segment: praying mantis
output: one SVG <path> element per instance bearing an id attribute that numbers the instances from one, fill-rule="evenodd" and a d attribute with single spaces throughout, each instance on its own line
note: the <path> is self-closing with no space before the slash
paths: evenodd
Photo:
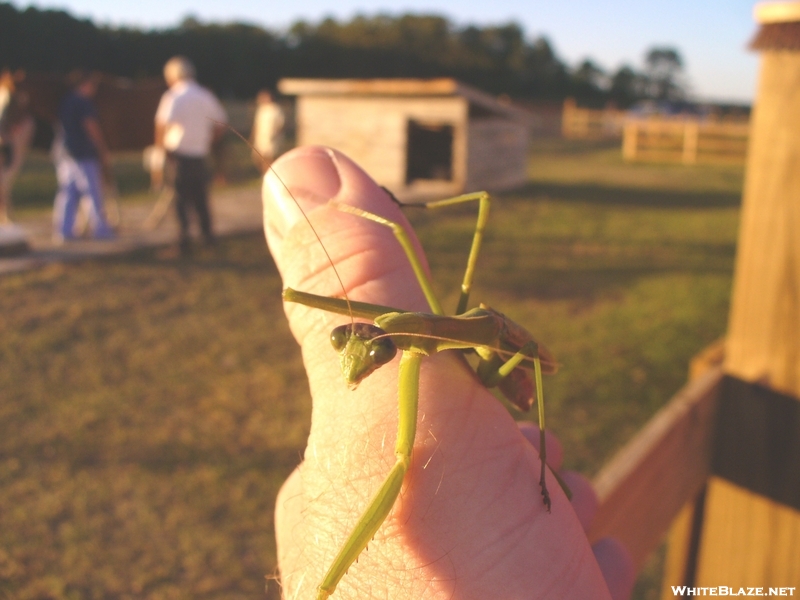
<path id="1" fill-rule="evenodd" d="M 408 312 L 390 307 L 359 302 L 346 297 L 338 298 L 316 295 L 287 288 L 283 294 L 286 301 L 348 316 L 352 322 L 336 328 L 331 335 L 334 347 L 339 353 L 346 384 L 353 388 L 383 364 L 390 362 L 399 349 L 402 353 L 398 378 L 399 419 L 395 450 L 395 463 L 331 564 L 317 590 L 317 599 L 328 598 L 389 515 L 399 494 L 410 465 L 416 433 L 420 367 L 424 357 L 446 350 L 470 351 L 478 355 L 477 377 L 488 387 L 496 386 L 519 408 L 526 410 L 532 405 L 534 382 L 539 406 L 540 434 L 544 438 L 544 414 L 541 380 L 543 374 L 556 371 L 556 362 L 552 355 L 520 327 L 500 313 L 485 306 L 467 310 L 472 281 L 491 202 L 488 193 L 474 193 L 428 204 L 434 208 L 467 202 L 477 202 L 479 215 L 455 316 L 446 317 L 427 275 L 408 235 L 401 226 L 376 214 L 345 204 L 333 204 L 334 208 L 355 218 L 370 221 L 391 230 L 402 247 L 431 308 L 430 313 Z M 549 508 L 550 500 L 545 481 L 545 445 L 542 440 L 540 484 L 543 503 Z M 375 325 L 357 323 L 354 319 L 370 319 Z"/>

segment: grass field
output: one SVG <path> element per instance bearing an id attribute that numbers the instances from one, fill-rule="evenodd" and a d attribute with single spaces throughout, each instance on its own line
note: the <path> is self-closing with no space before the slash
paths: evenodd
<path id="1" fill-rule="evenodd" d="M 308 429 L 310 401 L 298 353 L 283 318 L 279 279 L 260 235 L 225 239 L 213 253 L 200 253 L 190 262 L 169 259 L 154 249 L 119 258 L 53 266 L 0 279 L 0 599 L 263 598 L 266 575 L 275 573 L 273 503 L 280 484 L 300 459 Z M 473 296 L 501 309 L 545 341 L 564 365 L 558 375 L 545 381 L 550 423 L 565 444 L 567 465 L 592 476 L 684 382 L 689 357 L 723 333 L 727 318 L 742 176 L 738 168 L 624 165 L 615 146 L 548 141 L 536 145 L 531 156 L 531 183 L 521 191 L 498 198 Z M 441 293 L 453 305 L 473 220 L 469 210 L 411 215 L 429 252 Z M 634 598 L 657 599 L 660 563 L 656 557 L 641 576 Z M 30 176 L 27 206 L 45 205 L 35 190 L 38 179 Z M 266 597 L 277 600 L 280 589 L 270 582 Z"/>

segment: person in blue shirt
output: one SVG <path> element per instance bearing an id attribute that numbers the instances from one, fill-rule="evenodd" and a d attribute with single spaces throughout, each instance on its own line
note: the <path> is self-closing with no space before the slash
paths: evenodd
<path id="1" fill-rule="evenodd" d="M 81 198 L 87 195 L 91 200 L 90 223 L 93 229 L 94 237 L 98 239 L 111 239 L 115 234 L 106 219 L 103 203 L 102 186 L 103 172 L 110 172 L 109 153 L 100 127 L 96 109 L 92 101 L 100 81 L 97 75 L 81 72 L 72 76 L 74 87 L 61 103 L 58 111 L 60 134 L 54 148 L 54 155 L 59 189 L 55 199 L 54 214 L 55 238 L 59 241 L 75 239 L 74 226 Z"/>

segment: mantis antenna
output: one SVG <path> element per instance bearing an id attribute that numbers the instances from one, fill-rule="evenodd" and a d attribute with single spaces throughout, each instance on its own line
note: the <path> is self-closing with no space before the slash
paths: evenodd
<path id="1" fill-rule="evenodd" d="M 278 180 L 289 195 L 300 212 L 317 240 L 325 255 L 326 259 L 330 265 L 335 275 L 343 294 L 346 303 L 348 307 L 348 311 L 351 322 L 354 322 L 354 318 L 350 300 L 343 282 L 332 259 L 310 219 L 290 190 L 278 173 L 266 160 L 258 151 L 249 140 L 229 124 L 210 119 L 214 123 L 228 128 L 239 138 L 257 155 L 264 165 Z"/>

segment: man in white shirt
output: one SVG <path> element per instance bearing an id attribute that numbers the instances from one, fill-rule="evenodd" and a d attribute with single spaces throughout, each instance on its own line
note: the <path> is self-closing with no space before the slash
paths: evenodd
<path id="1" fill-rule="evenodd" d="M 155 116 L 155 146 L 167 151 L 167 162 L 168 176 L 174 183 L 176 206 L 181 231 L 180 244 L 181 252 L 185 254 L 191 250 L 190 242 L 188 208 L 192 207 L 198 217 L 203 237 L 207 244 L 213 244 L 214 240 L 208 203 L 210 175 L 206 160 L 212 146 L 224 134 L 227 115 L 214 94 L 196 83 L 194 66 L 186 57 L 177 56 L 170 59 L 164 67 L 164 76 L 169 88 L 163 95 Z"/>

